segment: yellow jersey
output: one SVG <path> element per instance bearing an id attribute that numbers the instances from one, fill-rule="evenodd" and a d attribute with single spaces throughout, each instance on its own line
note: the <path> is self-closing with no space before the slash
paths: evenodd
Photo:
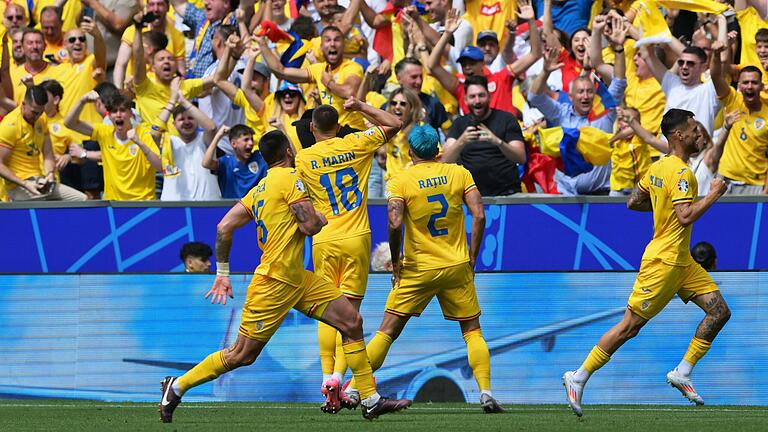
<path id="1" fill-rule="evenodd" d="M 82 143 L 84 139 L 88 139 L 88 137 L 83 135 L 64 126 L 64 119 L 63 111 L 59 111 L 55 116 L 47 119 L 47 131 L 50 137 L 53 153 L 60 156 L 68 152 L 69 145 L 75 143 L 75 144 Z"/>
<path id="2" fill-rule="evenodd" d="M 60 65 L 62 78 L 65 82 L 60 82 L 64 88 L 64 93 L 60 105 L 60 111 L 65 114 L 69 112 L 80 99 L 84 95 L 95 88 L 98 83 L 93 75 L 96 68 L 94 55 L 90 54 L 81 63 L 73 63 L 69 60 Z M 80 120 L 93 124 L 102 122 L 102 118 L 97 112 L 94 104 L 86 104 L 81 112 Z"/>
<path id="3" fill-rule="evenodd" d="M 627 107 L 635 108 L 640 114 L 639 119 L 642 126 L 653 134 L 658 135 L 660 128 L 661 120 L 663 116 L 666 100 L 665 96 L 658 81 L 653 77 L 642 80 L 638 79 L 633 71 L 632 75 L 628 74 L 627 87 L 625 93 L 625 103 Z M 661 155 L 659 151 L 652 147 L 648 148 L 649 157 L 657 157 Z"/>
<path id="4" fill-rule="evenodd" d="M 267 128 L 267 123 L 248 101 L 243 90 L 238 88 L 233 102 L 233 103 L 243 109 L 245 120 L 245 125 L 253 129 L 254 133 L 253 141 L 257 144 L 259 139 L 265 132 Z"/>
<path id="5" fill-rule="evenodd" d="M 367 208 L 368 188 L 368 179 L 370 175 L 374 152 L 388 141 L 382 128 L 375 127 L 364 131 L 353 133 L 341 138 L 334 138 L 319 142 L 312 146 L 299 151 L 296 157 L 296 166 L 300 175 L 305 182 L 316 209 L 326 216 L 329 223 L 322 231 L 313 237 L 313 243 L 316 244 L 365 234 L 370 232 Z"/>
<path id="6" fill-rule="evenodd" d="M 409 143 L 406 131 L 401 130 L 397 135 L 390 140 L 386 147 L 387 152 L 386 161 L 386 171 L 385 180 L 388 181 L 399 174 L 401 172 L 412 162 L 409 152 Z"/>
<path id="7" fill-rule="evenodd" d="M 736 16 L 740 27 L 741 39 L 741 55 L 738 63 L 743 64 L 760 64 L 756 51 L 756 43 L 755 38 L 757 31 L 763 28 L 768 28 L 768 21 L 762 19 L 754 8 L 750 6 L 742 10 L 736 12 Z"/>
<path id="8" fill-rule="evenodd" d="M 642 260 L 661 259 L 665 264 L 685 266 L 694 262 L 690 253 L 690 244 L 692 225 L 686 227 L 682 226 L 677 217 L 673 206 L 684 203 L 693 203 L 698 193 L 698 184 L 695 176 L 686 163 L 676 156 L 672 155 L 666 155 L 652 165 L 638 184 L 638 189 L 650 194 L 653 208 L 654 230 L 653 238 L 646 248 Z"/>
<path id="9" fill-rule="evenodd" d="M 46 48 L 44 52 L 44 59 L 51 62 L 51 57 L 60 64 L 69 59 L 69 54 L 64 45 L 62 39 L 62 44 L 58 45 L 46 42 Z"/>
<path id="10" fill-rule="evenodd" d="M 294 168 L 282 167 L 269 168 L 266 176 L 239 201 L 249 212 L 255 221 L 258 246 L 262 251 L 261 260 L 254 273 L 265 276 L 299 287 L 305 276 L 303 259 L 304 236 L 299 229 L 297 220 L 289 208 L 292 204 L 310 199 L 304 185 Z"/>
<path id="11" fill-rule="evenodd" d="M 449 267 L 470 261 L 465 228 L 463 204 L 465 194 L 476 188 L 473 178 L 468 170 L 458 165 L 435 162 L 421 162 L 402 172 L 387 184 L 387 200 L 402 200 L 405 206 L 404 213 L 405 238 L 404 245 L 404 267 L 422 271 Z"/>
<path id="12" fill-rule="evenodd" d="M 169 100 L 171 92 L 170 85 L 165 85 L 147 77 L 141 83 L 135 86 L 136 100 L 136 108 L 142 117 L 142 121 L 149 123 L 155 122 L 163 109 L 167 104 Z M 186 79 L 181 81 L 180 86 L 180 91 L 184 97 L 191 100 L 197 97 L 203 90 L 203 79 Z M 169 125 L 173 122 L 169 120 Z"/>
<path id="13" fill-rule="evenodd" d="M 14 94 L 14 102 L 20 106 L 26 92 L 26 86 L 21 82 L 21 78 L 27 75 L 32 75 L 34 84 L 37 85 L 46 80 L 51 79 L 58 81 L 63 86 L 65 86 L 68 70 L 60 65 L 55 65 L 48 63 L 44 69 L 36 74 L 31 74 L 26 68 L 26 66 L 19 68 L 15 71 L 18 75 L 15 77 L 11 75 Z"/>
<path id="14" fill-rule="evenodd" d="M 471 24 L 474 31 L 473 41 L 476 41 L 478 33 L 485 30 L 492 30 L 499 36 L 499 45 L 503 46 L 508 35 L 505 24 L 508 19 L 516 23 L 516 0 L 512 1 L 486 0 L 473 0 L 465 2 L 466 12 L 462 18 L 466 20 Z"/>
<path id="15" fill-rule="evenodd" d="M 137 144 L 129 141 L 119 141 L 115 135 L 114 126 L 98 123 L 93 125 L 92 139 L 100 143 L 104 176 L 104 200 L 155 200 L 155 171 Z M 159 151 L 149 132 L 151 128 L 143 124 L 136 127 L 136 131 L 139 138 L 151 151 L 159 156 Z"/>
<path id="16" fill-rule="evenodd" d="M 165 34 L 168 38 L 168 43 L 166 50 L 172 54 L 176 60 L 185 59 L 185 40 L 183 34 L 175 28 L 175 24 L 168 16 L 166 19 Z M 132 46 L 135 36 L 135 26 L 131 25 L 124 30 L 121 38 L 121 42 Z M 125 77 L 133 76 L 133 63 L 131 54 L 126 68 Z M 143 34 L 152 30 L 148 27 L 143 27 Z M 147 72 L 151 69 L 147 63 Z"/>
<path id="17" fill-rule="evenodd" d="M 768 118 L 768 105 L 762 103 L 760 111 L 750 112 L 743 101 L 743 95 L 732 88 L 729 88 L 729 94 L 725 97 L 720 99 L 724 110 L 728 112 L 738 110 L 744 113 L 741 117 L 733 126 L 728 136 L 719 166 L 719 173 L 731 179 L 754 185 L 761 185 L 765 183 L 768 166 L 768 126 L 766 122 Z"/>
<path id="18" fill-rule="evenodd" d="M 633 189 L 648 169 L 651 163 L 651 158 L 649 152 L 650 146 L 645 143 L 635 135 L 629 140 L 621 140 L 614 142 L 611 154 L 611 167 L 610 186 L 611 190 Z"/>
<path id="19" fill-rule="evenodd" d="M 34 125 L 30 125 L 23 117 L 20 106 L 13 110 L 0 121 L 0 146 L 10 149 L 11 153 L 5 165 L 20 179 L 27 179 L 31 177 L 44 175 L 42 163 L 42 156 L 47 128 L 46 116 L 42 114 Z M 6 190 L 13 189 L 16 185 L 5 180 Z"/>
<path id="20" fill-rule="evenodd" d="M 343 107 L 345 100 L 329 90 L 321 81 L 321 77 L 324 70 L 328 66 L 326 62 L 323 62 L 310 65 L 305 69 L 309 72 L 310 78 L 316 85 L 323 104 L 327 104 L 333 106 L 337 111 L 339 115 L 339 123 L 343 125 L 345 124 L 353 128 L 361 130 L 365 129 L 365 121 L 362 115 L 357 112 L 347 112 Z M 362 66 L 352 60 L 344 59 L 341 64 L 331 71 L 333 79 L 336 83 L 342 83 L 346 81 L 348 77 L 353 75 L 358 76 L 362 81 L 363 75 L 363 71 Z"/>

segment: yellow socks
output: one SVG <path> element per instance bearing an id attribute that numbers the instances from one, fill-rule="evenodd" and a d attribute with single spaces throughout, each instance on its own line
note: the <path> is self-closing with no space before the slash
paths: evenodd
<path id="1" fill-rule="evenodd" d="M 611 357 L 610 355 L 606 353 L 603 349 L 596 345 L 591 351 L 587 357 L 581 367 L 590 375 L 602 367 L 607 364 Z"/>
<path id="2" fill-rule="evenodd" d="M 711 342 L 694 337 L 690 343 L 687 351 L 677 368 L 678 372 L 685 376 L 689 376 L 693 368 L 700 359 L 707 353 L 711 346 Z"/>
<path id="3" fill-rule="evenodd" d="M 344 356 L 352 371 L 356 387 L 360 393 L 361 400 L 365 399 L 376 393 L 376 389 L 373 378 L 373 372 L 368 357 L 365 344 L 362 340 L 348 342 L 342 345 Z"/>
<path id="4" fill-rule="evenodd" d="M 334 375 L 338 374 L 343 378 L 348 368 L 346 357 L 344 349 L 340 332 L 336 332 L 335 362 L 334 364 L 333 371 Z"/>
<path id="5" fill-rule="evenodd" d="M 382 332 L 377 331 L 375 336 L 371 339 L 366 348 L 371 366 L 374 371 L 379 369 L 383 363 L 390 348 L 393 342 L 390 336 Z"/>
<path id="6" fill-rule="evenodd" d="M 386 357 L 387 353 L 393 342 L 390 336 L 382 332 L 377 331 L 375 336 L 370 340 L 366 348 L 367 356 L 373 371 L 378 370 L 381 366 Z M 358 389 L 355 377 L 350 384 L 351 388 Z"/>
<path id="7" fill-rule="evenodd" d="M 482 335 L 481 329 L 476 329 L 463 334 L 464 340 L 467 346 L 468 363 L 472 369 L 480 391 L 490 391 L 490 354 L 486 343 Z"/>
<path id="8" fill-rule="evenodd" d="M 707 353 L 711 346 L 711 342 L 701 339 L 694 337 L 691 341 L 688 349 L 683 359 L 688 362 L 692 365 L 694 365 Z"/>
<path id="9" fill-rule="evenodd" d="M 213 380 L 230 370 L 224 359 L 224 350 L 211 354 L 198 364 L 178 379 L 179 388 L 184 392 L 191 388 Z"/>
<path id="10" fill-rule="evenodd" d="M 334 357 L 336 350 L 336 338 L 338 333 L 336 329 L 322 322 L 318 322 L 318 341 L 321 367 L 324 380 L 332 374 L 334 370 Z"/>

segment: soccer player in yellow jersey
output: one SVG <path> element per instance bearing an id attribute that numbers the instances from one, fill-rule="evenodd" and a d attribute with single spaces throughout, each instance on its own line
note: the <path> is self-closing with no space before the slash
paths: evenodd
<path id="1" fill-rule="evenodd" d="M 303 268 L 303 250 L 305 237 L 318 234 L 327 223 L 325 217 L 314 208 L 304 185 L 294 168 L 294 151 L 286 136 L 281 131 L 273 131 L 264 135 L 259 143 L 259 150 L 269 165 L 267 175 L 228 212 L 217 226 L 216 245 L 217 275 L 212 288 L 205 296 L 213 303 L 227 303 L 227 297 L 233 297 L 229 271 L 229 258 L 234 230 L 243 226 L 251 220 L 255 220 L 257 244 L 262 251 L 261 260 L 248 287 L 237 339 L 230 348 L 213 353 L 181 377 L 166 377 L 162 383 L 163 392 L 160 407 L 161 421 L 171 423 L 173 412 L 180 402 L 183 394 L 191 388 L 212 380 L 233 369 L 253 363 L 288 313 L 293 308 L 339 329 L 343 334 L 345 354 L 357 380 L 365 384 L 362 414 L 367 419 L 406 408 L 412 403 L 408 400 L 389 400 L 378 395 L 365 349 L 361 317 L 347 299 L 328 281 Z"/>
<path id="2" fill-rule="evenodd" d="M 761 98 L 763 87 L 763 73 L 758 67 L 750 65 L 743 67 L 738 74 L 738 90 L 733 89 L 722 73 L 722 67 L 719 54 L 726 46 L 717 40 L 712 47 L 714 52 L 711 70 L 713 84 L 725 112 L 738 111 L 744 113 L 734 125 L 727 138 L 718 170 L 720 174 L 730 180 L 728 193 L 738 195 L 753 195 L 768 194 L 768 123 L 768 106 Z"/>
<path id="3" fill-rule="evenodd" d="M 623 319 L 601 337 L 578 370 L 566 372 L 562 377 L 569 405 L 577 417 L 582 415 L 581 403 L 583 388 L 591 374 L 606 364 L 614 352 L 630 339 L 636 336 L 644 325 L 664 308 L 676 293 L 684 303 L 692 301 L 705 311 L 706 315 L 699 325 L 686 353 L 678 366 L 667 374 L 667 382 L 680 391 L 687 398 L 698 405 L 705 403 L 693 387 L 690 375 L 695 364 L 706 354 L 715 338 L 730 317 L 730 311 L 717 286 L 707 272 L 691 258 L 690 247 L 692 224 L 708 210 L 726 190 L 725 182 L 719 178 L 712 179 L 709 192 L 703 199 L 696 201 L 698 187 L 696 178 L 687 165 L 690 155 L 702 150 L 696 147 L 700 133 L 692 112 L 671 108 L 662 118 L 661 129 L 669 144 L 670 152 L 652 165 L 628 199 L 627 208 L 638 211 L 653 211 L 654 236 L 646 248 L 635 284 Z"/>
<path id="4" fill-rule="evenodd" d="M 89 137 L 100 144 L 100 151 L 85 151 L 82 158 L 102 162 L 104 174 L 104 200 L 155 200 L 155 171 L 162 171 L 162 164 L 159 154 L 159 150 L 150 133 L 150 128 L 143 124 L 133 129 L 131 122 L 132 113 L 130 100 L 122 95 L 116 95 L 107 108 L 112 125 L 101 123 L 89 123 L 80 119 L 81 112 L 85 104 L 99 99 L 99 94 L 92 90 L 79 100 L 67 115 L 64 124 L 71 129 Z"/>
<path id="5" fill-rule="evenodd" d="M 313 255 L 314 267 L 317 274 L 333 282 L 358 310 L 367 286 L 371 240 L 367 209 L 368 181 L 375 152 L 400 130 L 401 122 L 396 116 L 350 97 L 344 104 L 344 109 L 349 112 L 362 113 L 376 126 L 363 132 L 353 133 L 341 138 L 336 137 L 340 127 L 339 116 L 334 106 L 322 105 L 314 109 L 310 128 L 316 140 L 316 144 L 299 152 L 296 159 L 297 170 L 305 182 L 315 205 L 329 220 L 329 226 L 313 238 Z M 332 394 L 342 381 L 347 367 L 340 351 L 340 342 L 334 329 L 320 323 L 318 332 L 324 392 Z M 328 400 L 323 410 L 332 414 L 338 411 L 338 406 L 328 404 Z M 342 397 L 342 404 L 348 408 L 356 405 L 357 400 L 349 401 Z"/>
<path id="6" fill-rule="evenodd" d="M 280 79 L 295 83 L 315 83 L 322 103 L 333 106 L 339 114 L 340 124 L 361 130 L 365 129 L 365 122 L 360 113 L 347 111 L 344 107 L 344 100 L 356 95 L 364 74 L 362 66 L 352 60 L 344 58 L 344 35 L 338 27 L 332 26 L 326 26 L 321 33 L 321 49 L 325 61 L 313 64 L 306 68 L 289 68 L 282 65 L 278 56 L 267 45 L 267 40 L 265 36 L 259 37 L 259 43 L 263 57 L 272 72 Z"/>
<path id="7" fill-rule="evenodd" d="M 330 225 L 313 239 L 313 258 L 315 271 L 321 276 L 333 282 L 358 310 L 366 290 L 371 246 L 370 230 L 367 210 L 368 182 L 375 152 L 399 131 L 402 123 L 396 116 L 350 97 L 344 104 L 344 109 L 349 112 L 362 113 L 376 126 L 363 132 L 353 133 L 341 138 L 336 136 L 340 127 L 339 115 L 333 106 L 322 105 L 314 109 L 310 128 L 316 140 L 316 144 L 299 152 L 297 158 L 297 169 L 307 185 L 311 197 L 320 212 L 327 216 Z M 347 367 L 341 354 L 339 337 L 334 329 L 320 323 L 318 332 L 324 392 L 331 394 L 342 382 Z M 331 413 L 338 412 L 338 406 L 325 404 L 324 411 Z M 358 401 L 341 398 L 345 407 L 354 407 Z"/>
<path id="8" fill-rule="evenodd" d="M 381 366 L 391 345 L 401 333 L 410 318 L 419 315 L 436 295 L 446 320 L 458 321 L 467 347 L 468 359 L 481 393 L 481 406 L 487 413 L 499 413 L 505 411 L 492 396 L 490 385 L 490 353 L 482 335 L 479 318 L 481 312 L 474 285 L 474 268 L 484 232 L 485 220 L 482 198 L 469 171 L 459 165 L 436 162 L 439 138 L 436 130 L 427 125 L 412 127 L 409 137 L 409 151 L 414 166 L 401 172 L 387 183 L 389 244 L 393 267 L 392 289 L 387 300 L 384 318 L 376 334 L 366 347 L 374 371 Z M 472 216 L 472 229 L 471 244 L 468 249 L 462 204 L 466 204 Z M 404 245 L 404 257 L 401 257 L 402 234 L 403 224 L 407 233 Z"/>

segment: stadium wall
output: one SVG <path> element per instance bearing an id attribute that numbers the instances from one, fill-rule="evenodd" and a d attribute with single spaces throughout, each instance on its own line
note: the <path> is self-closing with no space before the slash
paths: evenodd
<path id="1" fill-rule="evenodd" d="M 233 276 L 235 299 L 226 306 L 212 305 L 202 297 L 214 278 L 209 274 L 86 275 L 2 275 L 3 300 L 0 304 L 0 353 L 0 396 L 8 398 L 79 398 L 112 401 L 153 401 L 159 399 L 159 381 L 166 375 L 179 375 L 211 352 L 229 345 L 235 338 L 248 275 Z M 476 283 L 483 312 L 481 323 L 492 354 L 493 393 L 504 403 L 565 403 L 560 377 L 564 370 L 576 368 L 603 332 L 621 317 L 635 276 L 633 272 L 551 273 L 478 273 Z M 709 404 L 768 404 L 768 377 L 760 367 L 768 356 L 768 272 L 720 272 L 712 274 L 732 308 L 733 317 L 693 374 L 698 389 Z M 437 302 L 433 302 L 420 318 L 413 318 L 376 376 L 381 393 L 425 400 L 477 401 L 479 395 L 465 356 L 465 347 L 457 323 L 443 320 Z M 678 363 L 702 314 L 698 308 L 675 300 L 635 338 L 626 344 L 590 382 L 585 395 L 585 403 L 685 403 L 680 394 L 665 383 L 665 373 Z M 189 392 L 185 401 L 321 401 L 315 322 L 293 311 L 256 363 Z M 362 310 L 367 338 L 375 331 L 381 319 L 390 282 L 387 274 L 372 274 Z"/>
<path id="2" fill-rule="evenodd" d="M 214 245 L 215 225 L 231 206 L 232 202 L 204 203 L 160 203 L 102 202 L 79 205 L 60 203 L 0 204 L 0 224 L 7 247 L 0 248 L 0 273 L 31 273 L 178 272 L 184 271 L 177 253 L 184 242 L 196 240 Z M 637 270 L 645 246 L 652 236 L 652 215 L 627 210 L 623 198 L 486 198 L 486 231 L 477 265 L 479 270 L 487 271 Z M 705 240 L 713 244 L 718 253 L 718 268 L 729 270 L 768 269 L 768 211 L 763 211 L 768 197 L 726 197 L 705 214 L 696 224 L 693 231 L 693 242 Z M 255 225 L 235 232 L 231 265 L 234 271 L 251 272 L 258 263 L 260 252 L 255 245 Z M 373 245 L 386 240 L 386 207 L 383 200 L 372 200 L 369 206 Z M 310 248 L 306 247 L 304 264 L 311 266 Z M 472 229 L 467 219 L 466 230 Z"/>

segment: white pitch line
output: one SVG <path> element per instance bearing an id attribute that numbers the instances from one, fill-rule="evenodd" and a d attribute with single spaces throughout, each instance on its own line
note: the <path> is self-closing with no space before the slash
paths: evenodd
<path id="1" fill-rule="evenodd" d="M 0 404 L 0 409 L 5 408 L 114 408 L 143 409 L 154 408 L 156 404 L 136 405 L 110 404 Z M 248 409 L 281 410 L 293 409 L 312 410 L 317 410 L 317 407 L 307 406 L 247 405 L 208 405 L 191 403 L 184 405 L 182 409 Z M 629 412 L 692 412 L 693 408 L 663 408 L 643 407 L 637 408 L 607 407 L 594 406 L 589 409 L 594 412 L 606 411 Z M 700 412 L 734 412 L 768 414 L 768 408 L 754 406 L 758 409 L 715 408 L 713 407 L 700 410 Z M 552 407 L 523 407 L 505 406 L 506 411 L 521 412 L 529 411 L 540 412 L 553 412 L 558 411 L 567 412 L 567 407 L 562 408 Z M 438 411 L 476 411 L 479 407 L 440 407 L 418 406 L 409 408 L 409 410 Z"/>

